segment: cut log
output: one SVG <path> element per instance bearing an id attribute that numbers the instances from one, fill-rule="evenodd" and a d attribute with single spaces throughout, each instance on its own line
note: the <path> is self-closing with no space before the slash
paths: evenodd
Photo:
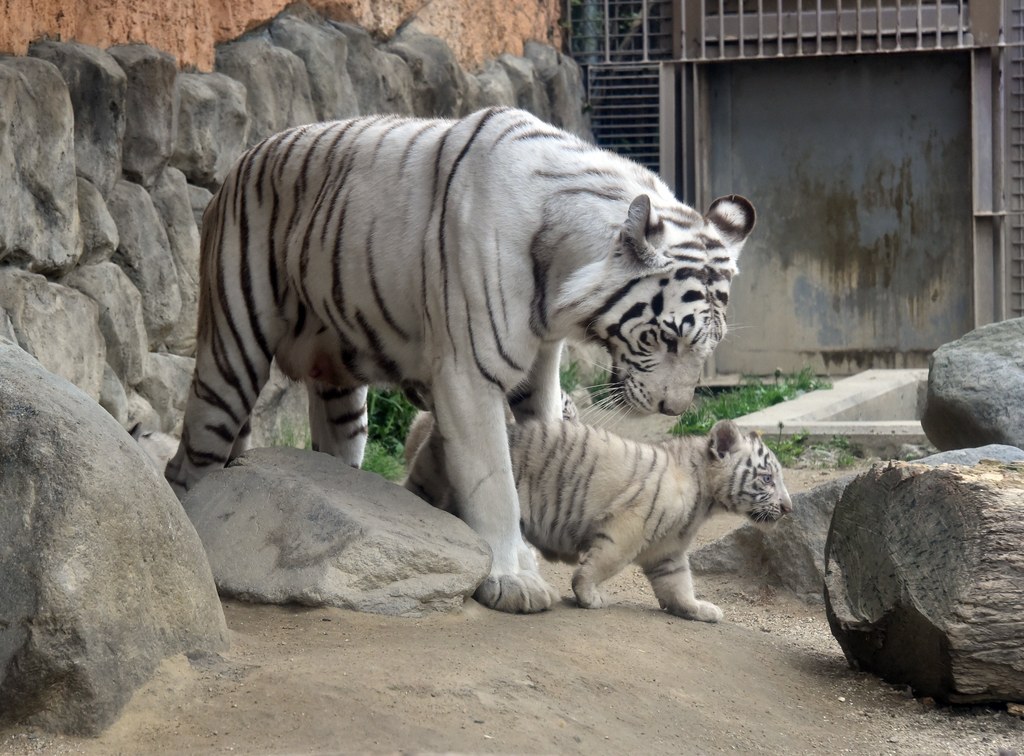
<path id="1" fill-rule="evenodd" d="M 918 694 L 954 703 L 1024 701 L 1024 464 L 981 463 L 974 467 L 944 465 L 934 468 L 905 463 L 878 464 L 849 484 L 835 510 L 825 549 L 825 603 L 830 627 L 852 666 L 877 674 L 889 682 L 910 685 Z"/>

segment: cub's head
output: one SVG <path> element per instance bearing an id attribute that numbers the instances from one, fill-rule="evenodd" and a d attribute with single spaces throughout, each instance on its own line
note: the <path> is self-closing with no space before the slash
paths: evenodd
<path id="1" fill-rule="evenodd" d="M 704 217 L 681 203 L 654 205 L 646 194 L 633 199 L 618 235 L 613 259 L 614 267 L 599 305 L 587 322 L 587 337 L 603 344 L 612 356 L 612 380 L 619 403 L 642 413 L 680 414 L 688 408 L 707 359 L 726 334 L 726 311 L 732 277 L 738 272 L 737 261 L 741 249 L 755 223 L 755 212 L 749 201 L 736 195 L 715 200 Z"/>
<path id="2" fill-rule="evenodd" d="M 716 503 L 731 512 L 747 515 L 754 523 L 764 525 L 772 524 L 784 515 L 792 511 L 792 501 L 783 480 L 781 466 L 774 454 L 756 433 L 743 434 L 731 420 L 722 420 L 715 424 L 709 434 L 706 453 L 711 470 L 710 478 L 715 492 Z"/>

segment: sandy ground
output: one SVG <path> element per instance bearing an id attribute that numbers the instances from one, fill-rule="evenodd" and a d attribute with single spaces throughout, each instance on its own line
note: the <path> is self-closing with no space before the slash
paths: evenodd
<path id="1" fill-rule="evenodd" d="M 191 661 L 183 657 L 166 660 L 150 683 L 136 693 L 119 721 L 97 739 L 57 737 L 26 729 L 0 731 L 0 753 L 171 754 L 309 754 L 365 752 L 566 753 L 970 754 L 1024 753 L 1024 720 L 993 708 L 941 708 L 868 675 L 851 671 L 828 629 L 823 608 L 803 605 L 782 592 L 732 579 L 697 577 L 697 594 L 721 605 L 726 619 L 717 625 L 683 621 L 660 612 L 642 575 L 631 569 L 607 585 L 615 604 L 597 612 L 577 609 L 571 600 L 569 567 L 545 564 L 545 573 L 563 593 L 563 604 L 537 616 L 510 616 L 485 609 L 471 601 L 456 615 L 398 619 L 334 610 L 224 603 L 232 646 L 220 657 Z M 806 490 L 835 471 L 791 470 L 785 476 L 792 491 Z M 700 538 L 705 542 L 736 525 L 722 518 L 707 525 Z"/>

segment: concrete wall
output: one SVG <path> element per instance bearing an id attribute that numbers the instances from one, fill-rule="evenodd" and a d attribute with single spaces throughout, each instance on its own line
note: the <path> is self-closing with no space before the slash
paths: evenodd
<path id="1" fill-rule="evenodd" d="M 40 39 L 73 40 L 101 48 L 123 43 L 144 42 L 174 55 L 181 67 L 193 67 L 201 71 L 213 70 L 215 44 L 233 39 L 267 21 L 291 3 L 282 0 L 46 0 L 5 0 L 0 18 L 0 52 L 24 56 L 30 42 Z M 413 18 L 423 32 L 445 39 L 464 68 L 476 69 L 485 61 L 506 52 L 522 56 L 524 41 L 533 40 L 560 45 L 560 0 L 354 0 L 311 0 L 310 5 L 332 19 L 358 24 L 380 40 L 391 37 L 400 26 Z"/>
<path id="2" fill-rule="evenodd" d="M 750 62 L 710 66 L 710 195 L 738 192 L 752 199 L 758 211 L 758 225 L 743 254 L 730 299 L 731 334 L 716 354 L 719 373 L 770 373 L 777 367 L 787 371 L 805 367 L 841 375 L 869 368 L 926 367 L 929 352 L 973 328 L 969 57 L 949 53 Z"/>

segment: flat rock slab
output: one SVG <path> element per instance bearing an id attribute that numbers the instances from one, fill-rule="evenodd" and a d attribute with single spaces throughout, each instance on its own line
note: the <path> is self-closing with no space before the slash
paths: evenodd
<path id="1" fill-rule="evenodd" d="M 830 627 L 852 666 L 876 673 L 889 682 L 910 685 L 917 693 L 952 702 L 1024 701 L 1024 463 L 982 462 L 973 467 L 946 465 L 934 467 L 903 463 L 877 464 L 848 485 L 836 507 L 826 546 L 825 600 Z"/>
<path id="2" fill-rule="evenodd" d="M 428 612 L 458 610 L 489 572 L 491 558 L 488 546 L 462 521 L 430 506 L 397 485 L 374 474 L 351 468 L 326 454 L 286 448 L 255 449 L 237 458 L 226 468 L 209 474 L 190 490 L 183 503 L 204 544 L 220 593 L 254 602 L 337 607 L 390 615 L 418 616 Z"/>

